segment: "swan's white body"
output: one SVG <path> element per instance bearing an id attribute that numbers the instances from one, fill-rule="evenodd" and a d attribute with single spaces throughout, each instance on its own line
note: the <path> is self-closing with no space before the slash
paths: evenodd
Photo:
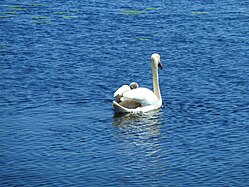
<path id="1" fill-rule="evenodd" d="M 154 92 L 149 89 L 141 87 L 137 87 L 134 89 L 130 89 L 132 88 L 127 85 L 122 86 L 114 93 L 115 101 L 113 101 L 113 107 L 116 113 L 133 113 L 146 112 L 160 108 L 162 105 L 162 100 L 160 92 L 159 84 L 158 71 L 158 67 L 162 68 L 160 60 L 160 55 L 158 54 L 152 54 L 151 57 L 152 70 L 153 78 L 153 84 Z"/>

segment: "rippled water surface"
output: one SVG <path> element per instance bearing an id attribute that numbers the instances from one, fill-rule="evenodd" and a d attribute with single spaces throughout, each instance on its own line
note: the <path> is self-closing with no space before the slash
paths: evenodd
<path id="1" fill-rule="evenodd" d="M 142 0 L 138 1 L 120 0 L 55 1 L 39 0 L 32 1 L 2 0 L 0 4 L 0 177 L 0 186 L 150 186 L 245 186 L 249 184 L 249 60 L 249 24 L 249 4 L 247 0 L 209 1 L 192 1 L 184 0 L 178 1 Z M 153 52 L 160 52 L 164 67 L 159 73 L 163 105 L 162 109 L 143 115 L 130 115 L 122 116 L 114 114 L 111 105 L 113 93 L 119 86 L 135 81 L 141 85 L 152 89 L 151 70 L 149 59 Z"/>

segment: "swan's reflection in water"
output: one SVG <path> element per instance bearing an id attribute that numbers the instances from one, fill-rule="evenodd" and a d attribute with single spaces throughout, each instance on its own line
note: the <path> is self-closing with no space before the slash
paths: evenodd
<path id="1" fill-rule="evenodd" d="M 130 183 L 135 183 L 139 181 L 148 182 L 148 184 L 158 184 L 164 172 L 164 168 L 163 164 L 162 159 L 164 159 L 163 148 L 161 142 L 164 136 L 160 133 L 160 129 L 163 125 L 162 118 L 162 110 L 158 110 L 152 112 L 141 115 L 138 114 L 116 115 L 113 118 L 113 124 L 117 129 L 115 136 L 117 141 L 120 159 L 122 163 L 123 171 L 121 178 L 125 178 L 126 182 L 128 179 Z M 133 177 L 129 179 L 129 175 Z M 136 176 L 134 179 L 134 174 Z"/>
<path id="2" fill-rule="evenodd" d="M 162 123 L 159 118 L 163 115 L 162 114 L 161 110 L 157 110 L 149 113 L 143 114 L 128 114 L 124 115 L 116 114 L 113 119 L 113 125 L 119 129 L 119 133 L 118 134 L 119 138 L 127 143 L 130 143 L 136 146 L 144 146 L 149 148 L 153 148 L 154 146 L 158 146 L 156 142 L 157 142 L 158 136 L 160 135 L 160 131 L 159 128 Z"/>

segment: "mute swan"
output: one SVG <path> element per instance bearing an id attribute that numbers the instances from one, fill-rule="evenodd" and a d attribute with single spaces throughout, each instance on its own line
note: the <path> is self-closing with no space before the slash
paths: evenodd
<path id="1" fill-rule="evenodd" d="M 151 55 L 152 74 L 153 76 L 153 92 L 149 89 L 141 87 L 139 87 L 135 89 L 131 89 L 128 85 L 124 85 L 120 88 L 114 93 L 114 97 L 119 93 L 121 93 L 120 101 L 113 101 L 113 107 L 116 113 L 133 113 L 146 112 L 160 108 L 162 105 L 162 100 L 160 92 L 159 84 L 158 69 L 162 69 L 162 63 L 161 65 L 160 55 L 155 53 Z"/>

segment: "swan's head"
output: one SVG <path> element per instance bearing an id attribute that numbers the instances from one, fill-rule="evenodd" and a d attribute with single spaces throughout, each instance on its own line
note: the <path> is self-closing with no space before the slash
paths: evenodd
<path id="1" fill-rule="evenodd" d="M 151 55 L 151 60 L 152 66 L 156 68 L 163 69 L 163 67 L 160 59 L 160 55 L 156 53 L 155 53 Z"/>

